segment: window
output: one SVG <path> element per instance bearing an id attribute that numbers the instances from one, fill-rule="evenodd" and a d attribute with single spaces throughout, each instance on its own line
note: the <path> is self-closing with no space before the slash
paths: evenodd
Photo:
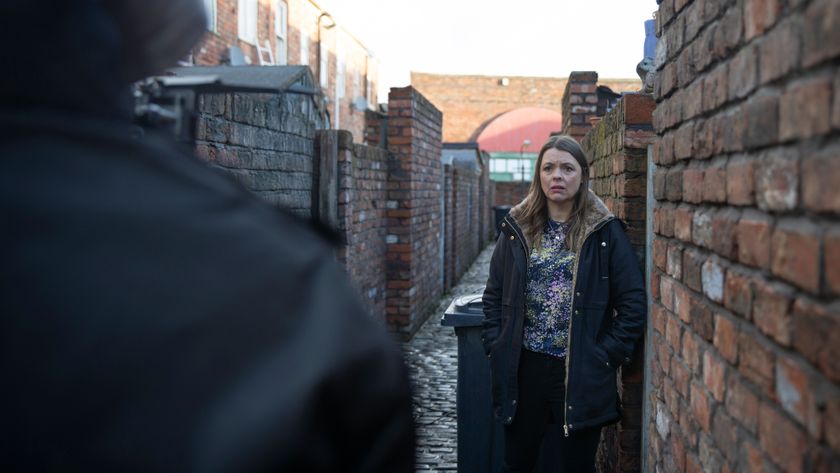
<path id="1" fill-rule="evenodd" d="M 287 20 L 288 18 L 286 1 L 282 0 L 278 0 L 275 17 L 276 51 L 276 65 L 283 65 L 287 64 Z"/>
<path id="2" fill-rule="evenodd" d="M 216 32 L 216 0 L 204 0 L 204 4 L 205 10 L 207 17 L 207 30 L 211 32 Z"/>
<path id="3" fill-rule="evenodd" d="M 258 4 L 258 0 L 238 0 L 238 35 L 241 40 L 257 45 L 257 26 Z"/>
<path id="4" fill-rule="evenodd" d="M 301 28 L 300 35 L 301 35 L 300 42 L 300 59 L 299 63 L 302 65 L 308 65 L 309 63 L 310 49 L 309 51 L 310 42 L 309 33 L 303 28 Z"/>

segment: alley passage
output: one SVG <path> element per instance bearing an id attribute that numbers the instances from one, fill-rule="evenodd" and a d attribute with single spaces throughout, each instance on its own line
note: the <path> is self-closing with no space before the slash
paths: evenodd
<path id="1" fill-rule="evenodd" d="M 481 252 L 474 263 L 451 292 L 440 300 L 436 311 L 420 329 L 413 339 L 405 345 L 407 359 L 410 369 L 414 392 L 414 415 L 418 436 L 417 471 L 457 471 L 457 459 L 456 387 L 457 379 L 457 338 L 452 327 L 442 327 L 439 320 L 454 297 L 482 291 L 486 282 L 490 260 L 494 245 L 490 245 Z"/>

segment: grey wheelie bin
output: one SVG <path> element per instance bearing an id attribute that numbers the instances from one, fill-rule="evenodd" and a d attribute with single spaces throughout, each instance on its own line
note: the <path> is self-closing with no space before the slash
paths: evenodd
<path id="1" fill-rule="evenodd" d="M 481 326 L 483 318 L 482 292 L 470 295 L 456 297 L 450 304 L 441 320 L 441 325 L 454 327 L 458 341 L 458 370 L 456 406 L 457 410 L 457 436 L 458 472 L 463 473 L 499 473 L 502 468 L 504 446 L 503 442 L 504 426 L 494 419 L 491 392 L 490 364 L 484 353 L 481 337 Z M 561 424 L 548 425 L 539 459 L 533 473 L 554 473 L 560 471 L 556 454 L 558 449 L 545 448 L 547 442 L 557 442 L 563 433 Z"/>

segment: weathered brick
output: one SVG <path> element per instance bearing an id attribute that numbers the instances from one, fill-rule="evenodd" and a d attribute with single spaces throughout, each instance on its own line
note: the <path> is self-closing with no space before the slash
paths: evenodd
<path id="1" fill-rule="evenodd" d="M 820 247 L 821 236 L 819 227 L 806 220 L 786 220 L 778 224 L 773 234 L 771 250 L 772 258 L 771 269 L 773 274 L 815 294 L 820 292 L 820 264 L 821 260 Z"/>
<path id="2" fill-rule="evenodd" d="M 759 402 L 759 398 L 740 378 L 729 383 L 726 393 L 726 402 L 725 400 L 726 411 L 734 418 L 748 431 L 754 434 L 757 432 L 758 424 Z M 737 376 L 733 374 L 733 378 Z"/>
<path id="3" fill-rule="evenodd" d="M 701 343 L 696 335 L 690 332 L 686 332 L 683 338 L 683 341 L 681 355 L 689 370 L 693 373 L 699 373 L 701 369 L 701 356 L 706 350 L 701 351 L 700 345 Z M 688 295 L 690 302 L 691 295 Z"/>
<path id="4" fill-rule="evenodd" d="M 733 463 L 737 461 L 738 455 L 740 448 L 739 441 L 740 439 L 739 432 L 734 420 L 722 409 L 716 409 L 713 416 L 711 434 L 716 446 L 720 449 L 726 459 Z M 723 465 L 721 472 L 726 471 L 728 465 Z"/>
<path id="5" fill-rule="evenodd" d="M 778 357 L 776 364 L 776 397 L 784 410 L 806 429 L 813 438 L 818 439 L 822 436 L 822 415 L 820 411 L 822 402 L 816 398 L 821 390 L 817 383 L 819 378 L 812 368 L 801 362 L 790 357 Z"/>
<path id="6" fill-rule="evenodd" d="M 744 377 L 752 382 L 769 396 L 774 396 L 774 377 L 775 355 L 771 345 L 756 331 L 750 327 L 741 330 L 738 337 L 739 361 L 739 370 Z"/>
<path id="7" fill-rule="evenodd" d="M 680 160 L 691 158 L 693 154 L 694 126 L 694 122 L 690 122 L 683 125 L 675 131 L 675 136 L 674 147 L 675 159 Z"/>
<path id="8" fill-rule="evenodd" d="M 803 19 L 803 66 L 809 67 L 828 59 L 834 58 L 840 55 L 840 28 L 837 28 L 837 18 L 840 18 L 840 3 L 834 0 L 814 0 L 805 11 Z"/>
<path id="9" fill-rule="evenodd" d="M 726 113 L 721 121 L 721 127 L 720 139 L 722 143 L 724 151 L 732 152 L 742 151 L 745 147 L 745 139 L 748 125 L 742 114 L 745 104 Z M 754 129 L 751 133 L 758 133 Z"/>
<path id="10" fill-rule="evenodd" d="M 674 386 L 678 393 L 680 393 L 682 397 L 687 399 L 689 396 L 689 386 L 691 378 L 691 374 L 681 361 L 678 356 L 673 356 L 671 360 L 671 369 L 670 374 L 674 382 Z M 680 345 L 674 347 L 676 353 L 679 353 Z"/>
<path id="11" fill-rule="evenodd" d="M 835 73 L 834 85 L 833 83 L 834 97 L 832 111 L 832 125 L 834 129 L 840 129 L 840 71 Z"/>
<path id="12" fill-rule="evenodd" d="M 756 47 L 752 45 L 743 48 L 732 58 L 729 64 L 728 93 L 728 99 L 733 100 L 743 98 L 750 94 L 756 87 L 758 83 L 758 56 Z"/>
<path id="13" fill-rule="evenodd" d="M 771 237 L 773 228 L 773 222 L 768 216 L 752 211 L 747 210 L 742 216 L 738 223 L 737 232 L 738 260 L 742 263 L 748 265 L 768 269 L 770 266 Z"/>
<path id="14" fill-rule="evenodd" d="M 824 255 L 824 265 L 826 287 L 829 292 L 835 295 L 840 294 L 840 262 L 840 233 L 840 228 L 836 228 L 826 233 L 823 243 Z"/>
<path id="15" fill-rule="evenodd" d="M 721 26 L 718 31 L 721 36 L 720 41 L 727 52 L 732 51 L 740 45 L 744 36 L 743 13 L 741 6 L 737 4 L 727 10 L 721 20 Z"/>
<path id="16" fill-rule="evenodd" d="M 808 156 L 802 160 L 801 179 L 801 185 L 803 205 L 810 210 L 817 212 L 829 212 L 840 213 L 840 164 L 840 143 L 819 150 L 812 156 Z"/>
<path id="17" fill-rule="evenodd" d="M 726 275 L 726 281 L 724 295 L 724 306 L 734 313 L 748 319 L 751 315 L 751 311 L 753 295 L 752 281 L 748 276 L 737 271 L 729 270 Z"/>
<path id="18" fill-rule="evenodd" d="M 704 175 L 704 186 L 703 199 L 708 202 L 721 203 L 726 202 L 726 193 L 727 181 L 725 169 L 726 165 L 726 157 L 720 157 L 713 160 L 706 169 Z"/>
<path id="19" fill-rule="evenodd" d="M 778 108 L 779 92 L 774 90 L 761 90 L 750 98 L 743 107 L 740 119 L 746 123 L 743 138 L 743 143 L 747 148 L 751 148 L 776 143 L 778 139 L 778 130 L 779 112 Z M 744 121 L 743 117 L 751 117 Z M 733 152 L 738 150 L 732 148 Z"/>
<path id="20" fill-rule="evenodd" d="M 703 356 L 703 382 L 718 402 L 723 402 L 726 389 L 726 364 L 721 360 L 716 358 L 710 351 L 706 351 Z"/>
<path id="21" fill-rule="evenodd" d="M 658 304 L 653 304 L 651 312 L 651 316 L 653 328 L 662 335 L 664 336 L 666 328 L 667 314 L 662 306 Z"/>
<path id="22" fill-rule="evenodd" d="M 709 307 L 708 307 L 697 298 L 692 297 L 690 300 L 691 316 L 692 321 L 691 325 L 694 331 L 704 339 L 709 342 L 713 342 L 715 331 L 715 320 L 714 315 Z"/>
<path id="23" fill-rule="evenodd" d="M 683 322 L 690 325 L 691 319 L 691 292 L 681 285 L 674 285 L 674 311 Z"/>
<path id="24" fill-rule="evenodd" d="M 830 130 L 831 83 L 830 77 L 824 76 L 811 77 L 789 84 L 779 102 L 779 139 L 783 141 L 794 139 L 803 139 L 826 133 Z"/>
<path id="25" fill-rule="evenodd" d="M 690 84 L 696 78 L 696 68 L 694 62 L 694 53 L 691 47 L 686 47 L 677 58 L 677 72 L 678 86 L 686 93 L 682 100 L 688 101 L 688 96 L 687 92 Z M 684 107 L 684 111 L 683 118 L 688 119 L 689 117 L 686 113 L 686 107 Z"/>
<path id="26" fill-rule="evenodd" d="M 724 272 L 718 262 L 710 259 L 704 263 L 701 270 L 701 275 L 703 288 L 703 292 L 709 299 L 720 304 L 723 300 L 723 292 L 725 281 Z"/>
<path id="27" fill-rule="evenodd" d="M 725 208 L 712 215 L 711 224 L 711 229 L 713 236 L 710 247 L 714 252 L 728 259 L 735 259 L 738 251 L 737 228 L 740 215 L 739 210 L 731 208 Z"/>
<path id="28" fill-rule="evenodd" d="M 660 300 L 662 303 L 669 311 L 673 311 L 674 307 L 673 296 L 673 279 L 665 275 L 660 278 Z"/>
<path id="29" fill-rule="evenodd" d="M 676 280 L 680 280 L 682 276 L 682 248 L 676 244 L 669 244 L 667 251 L 667 266 L 666 270 L 667 274 Z"/>
<path id="30" fill-rule="evenodd" d="M 792 323 L 790 311 L 792 302 L 793 292 L 784 285 L 771 283 L 761 280 L 757 280 L 754 287 L 755 295 L 752 311 L 752 318 L 757 328 L 765 334 L 771 337 L 783 346 L 789 346 L 791 342 L 791 327 Z"/>
<path id="31" fill-rule="evenodd" d="M 746 473 L 761 473 L 765 472 L 765 461 L 759 448 L 750 441 L 740 442 L 742 448 L 739 460 L 739 471 Z"/>
<path id="32" fill-rule="evenodd" d="M 717 66 L 710 71 L 703 79 L 703 86 L 702 109 L 705 111 L 710 111 L 724 104 L 728 99 L 728 75 L 729 77 L 728 62 Z"/>
<path id="33" fill-rule="evenodd" d="M 715 148 L 716 117 L 708 120 L 699 120 L 695 122 L 694 135 L 694 142 L 693 146 L 695 159 L 704 159 L 718 153 Z M 699 84 L 699 80 L 698 82 L 694 84 Z"/>
<path id="34" fill-rule="evenodd" d="M 714 320 L 714 334 L 713 343 L 723 358 L 727 360 L 730 364 L 736 364 L 739 352 L 739 329 L 735 323 L 722 315 L 715 315 Z"/>
<path id="35" fill-rule="evenodd" d="M 711 428 L 711 407 L 709 398 L 702 386 L 698 383 L 692 383 L 691 386 L 690 403 L 694 418 L 702 429 L 708 433 Z"/>
<path id="36" fill-rule="evenodd" d="M 682 329 L 680 325 L 677 317 L 671 316 L 667 319 L 666 328 L 666 340 L 673 350 L 679 350 L 681 346 Z M 673 310 L 673 305 L 672 308 L 668 310 Z"/>
<path id="37" fill-rule="evenodd" d="M 760 407 L 759 420 L 759 439 L 761 447 L 775 464 L 787 472 L 794 473 L 805 473 L 804 465 L 808 447 L 808 442 L 805 435 L 796 425 L 783 415 L 779 413 L 773 406 L 763 402 Z"/>
<path id="38" fill-rule="evenodd" d="M 835 389 L 827 398 L 825 409 L 825 432 L 826 442 L 835 452 L 840 450 L 840 394 Z"/>
<path id="39" fill-rule="evenodd" d="M 752 205 L 754 202 L 754 189 L 755 161 L 747 156 L 740 155 L 730 158 L 727 163 L 725 173 L 726 179 L 726 192 L 727 202 L 732 205 Z"/>
<path id="40" fill-rule="evenodd" d="M 800 297 L 795 301 L 793 309 L 793 347 L 813 364 L 829 379 L 835 383 L 840 383 L 840 366 L 837 362 L 840 357 L 840 344 L 835 342 L 840 339 L 840 310 L 835 306 L 826 306 L 804 297 Z"/>
<path id="41" fill-rule="evenodd" d="M 768 29 L 777 21 L 781 8 L 778 0 L 746 0 L 744 7 L 745 39 L 749 40 L 764 33 Z"/>
<path id="42" fill-rule="evenodd" d="M 659 234 L 668 237 L 674 237 L 674 206 L 670 204 L 668 205 L 664 205 L 659 208 L 655 218 L 658 214 L 659 220 Z"/>
<path id="43" fill-rule="evenodd" d="M 706 209 L 700 209 L 695 211 L 693 219 L 692 232 L 692 239 L 695 245 L 702 247 L 709 248 L 711 247 L 712 237 L 712 226 L 711 226 L 713 211 Z"/>
<path id="44" fill-rule="evenodd" d="M 682 241 L 691 242 L 691 235 L 693 215 L 693 211 L 690 206 L 682 205 L 674 211 L 674 231 L 675 237 Z"/>
<path id="45" fill-rule="evenodd" d="M 666 181 L 666 196 L 669 201 L 680 201 L 682 198 L 682 181 L 683 166 L 675 166 L 668 170 Z"/>
<path id="46" fill-rule="evenodd" d="M 690 166 L 683 171 L 682 176 L 683 179 L 682 186 L 683 193 L 682 198 L 683 201 L 696 204 L 702 202 L 704 190 L 704 170 L 696 166 Z"/>
<path id="47" fill-rule="evenodd" d="M 655 237 L 652 243 L 652 255 L 653 261 L 655 266 L 664 272 L 666 270 L 667 258 L 667 250 L 668 248 L 666 239 Z"/>
<path id="48" fill-rule="evenodd" d="M 800 49 L 802 40 L 800 16 L 794 16 L 788 18 L 771 31 L 759 44 L 759 57 L 760 69 L 759 74 L 761 83 L 768 83 L 784 76 L 798 67 L 801 56 Z"/>
<path id="49" fill-rule="evenodd" d="M 759 161 L 756 167 L 756 194 L 758 207 L 764 210 L 771 210 L 782 211 L 796 209 L 798 202 L 799 180 L 799 163 L 797 151 L 791 148 L 778 148 L 765 153 Z"/>
<path id="50" fill-rule="evenodd" d="M 691 42 L 697 35 L 697 34 L 704 25 L 704 14 L 705 5 L 701 2 L 693 2 L 686 10 L 683 14 L 686 18 L 684 40 L 687 43 Z"/>
<path id="51" fill-rule="evenodd" d="M 683 252 L 683 283 L 694 291 L 698 292 L 702 292 L 701 269 L 704 260 L 699 253 L 693 250 L 688 250 Z"/>

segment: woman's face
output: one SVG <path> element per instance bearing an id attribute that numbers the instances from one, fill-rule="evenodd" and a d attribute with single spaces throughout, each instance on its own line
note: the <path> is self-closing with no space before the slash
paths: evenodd
<path id="1" fill-rule="evenodd" d="M 557 204 L 571 203 L 579 190 L 582 176 L 580 166 L 575 158 L 568 152 L 553 148 L 546 151 L 543 156 L 540 169 L 541 188 L 548 201 Z"/>

